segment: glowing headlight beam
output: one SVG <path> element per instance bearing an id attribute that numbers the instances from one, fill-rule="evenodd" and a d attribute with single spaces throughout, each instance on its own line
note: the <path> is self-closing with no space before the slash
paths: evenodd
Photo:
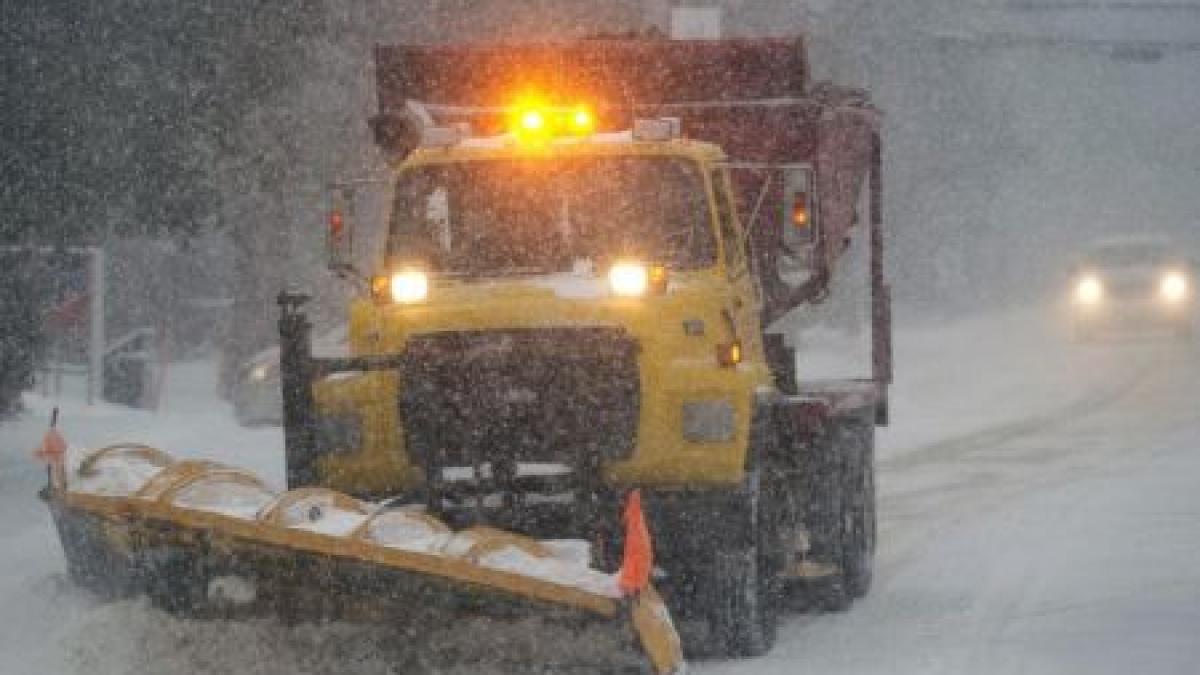
<path id="1" fill-rule="evenodd" d="M 391 276 L 389 285 L 391 297 L 394 302 L 402 304 L 411 304 L 423 301 L 427 298 L 429 285 L 428 277 L 424 271 L 417 269 L 406 269 L 396 272 Z"/>
<path id="2" fill-rule="evenodd" d="M 640 297 L 645 295 L 650 285 L 650 276 L 649 269 L 645 264 L 634 262 L 617 262 L 610 268 L 609 275 L 610 287 L 615 295 L 627 297 Z"/>
<path id="3" fill-rule="evenodd" d="M 1159 290 L 1160 296 L 1165 300 L 1169 302 L 1180 302 L 1188 297 L 1189 287 L 1187 279 L 1181 274 L 1177 272 L 1172 272 L 1164 276 L 1160 281 Z"/>
<path id="4" fill-rule="evenodd" d="M 1104 293 L 1103 285 L 1099 279 L 1095 277 L 1085 277 L 1079 281 L 1076 287 L 1076 297 L 1081 303 L 1091 305 L 1099 303 L 1103 299 Z"/>

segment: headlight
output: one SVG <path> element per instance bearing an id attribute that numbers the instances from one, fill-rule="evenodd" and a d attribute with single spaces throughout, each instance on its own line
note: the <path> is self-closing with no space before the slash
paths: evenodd
<path id="1" fill-rule="evenodd" d="M 609 280 L 613 293 L 620 296 L 633 297 L 644 296 L 649 288 L 650 280 L 649 268 L 644 264 L 633 262 L 616 262 L 609 271 Z"/>
<path id="2" fill-rule="evenodd" d="M 682 431 L 684 439 L 690 442 L 728 442 L 733 440 L 735 433 L 735 411 L 732 403 L 726 400 L 687 401 L 682 408 Z"/>
<path id="3" fill-rule="evenodd" d="M 417 269 L 405 269 L 395 273 L 390 277 L 389 287 L 392 300 L 397 303 L 406 304 L 416 303 L 425 300 L 428 294 L 428 277 L 424 271 Z"/>
<path id="4" fill-rule="evenodd" d="M 1103 285 L 1099 279 L 1095 277 L 1085 277 L 1078 282 L 1076 289 L 1076 297 L 1081 303 L 1090 305 L 1098 303 L 1103 299 L 1104 291 Z"/>
<path id="5" fill-rule="evenodd" d="M 250 378 L 252 381 L 259 382 L 265 381 L 271 373 L 271 367 L 266 364 L 261 364 L 254 366 L 250 372 Z"/>
<path id="6" fill-rule="evenodd" d="M 667 267 L 661 264 L 646 265 L 638 262 L 617 262 L 610 270 L 609 274 L 610 286 L 616 295 L 631 297 L 642 297 L 648 292 L 659 295 L 664 294 L 667 290 L 669 279 L 669 273 Z"/>
<path id="7" fill-rule="evenodd" d="M 1173 272 L 1165 275 L 1160 282 L 1159 287 L 1159 292 L 1161 297 L 1168 302 L 1179 302 L 1187 298 L 1189 291 L 1189 286 L 1188 281 L 1184 275 L 1177 272 Z"/>

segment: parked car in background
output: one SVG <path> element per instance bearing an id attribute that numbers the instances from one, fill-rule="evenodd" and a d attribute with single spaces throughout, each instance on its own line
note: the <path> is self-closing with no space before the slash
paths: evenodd
<path id="1" fill-rule="evenodd" d="M 1167 331 L 1179 337 L 1190 337 L 1195 327 L 1195 265 L 1165 238 L 1145 237 L 1102 240 L 1089 247 L 1073 270 L 1070 289 L 1072 318 L 1075 336 L 1079 339 L 1091 339 L 1102 333 L 1121 331 Z"/>
<path id="2" fill-rule="evenodd" d="M 282 425 L 282 396 L 280 372 L 280 349 L 276 346 L 260 351 L 242 364 L 238 369 L 232 391 L 231 399 L 238 422 L 244 426 Z M 314 336 L 313 343 L 314 355 L 329 357 L 348 353 L 348 335 L 345 325 Z"/>

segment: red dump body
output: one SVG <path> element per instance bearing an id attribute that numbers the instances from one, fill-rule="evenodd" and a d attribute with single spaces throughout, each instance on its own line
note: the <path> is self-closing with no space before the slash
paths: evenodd
<path id="1" fill-rule="evenodd" d="M 812 280 L 797 289 L 782 283 L 771 273 L 784 209 L 764 208 L 753 231 L 766 300 L 765 323 L 769 323 L 798 304 L 823 298 L 833 270 L 856 223 L 871 230 L 876 384 L 890 381 L 890 323 L 882 263 L 879 113 L 870 105 L 864 92 L 826 85 L 810 85 L 806 51 L 800 38 L 745 40 L 669 40 L 644 38 L 587 40 L 566 43 L 429 46 L 380 46 L 375 49 L 380 115 L 373 120 L 377 138 L 385 150 L 406 154 L 396 129 L 409 101 L 474 109 L 501 108 L 523 92 L 540 92 L 565 105 L 583 101 L 597 107 L 601 128 L 630 128 L 634 117 L 679 117 L 685 136 L 720 145 L 732 161 L 751 168 L 737 179 L 743 213 L 748 213 L 760 196 L 765 168 L 755 172 L 756 165 L 808 164 L 816 171 L 815 202 L 821 235 L 812 251 Z M 859 201 L 864 182 L 869 180 L 870 222 L 857 222 L 863 216 Z M 783 204 L 782 180 L 767 189 L 763 204 Z"/>
<path id="2" fill-rule="evenodd" d="M 804 97 L 809 74 L 803 43 L 798 39 L 702 41 L 676 41 L 645 39 L 624 40 L 587 40 L 567 43 L 430 46 L 381 46 L 376 48 L 378 91 L 381 113 L 402 110 L 406 99 L 449 104 L 501 105 L 510 100 L 514 92 L 533 89 L 571 100 L 602 101 L 612 104 L 730 101 Z"/>

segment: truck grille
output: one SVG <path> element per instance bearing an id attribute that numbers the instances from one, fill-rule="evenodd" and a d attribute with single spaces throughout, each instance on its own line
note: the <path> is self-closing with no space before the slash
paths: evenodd
<path id="1" fill-rule="evenodd" d="M 1110 280 L 1105 285 L 1105 289 L 1109 296 L 1115 299 L 1126 300 L 1139 300 L 1152 298 L 1156 290 L 1156 285 L 1150 279 L 1125 279 L 1121 280 Z"/>
<path id="2" fill-rule="evenodd" d="M 443 467 L 502 465 L 520 462 L 553 462 L 570 466 L 631 456 L 635 442 L 639 408 L 639 380 L 636 343 L 621 329 L 596 327 L 436 333 L 414 337 L 407 343 L 402 374 L 401 414 L 408 452 L 414 461 L 439 475 Z"/>

